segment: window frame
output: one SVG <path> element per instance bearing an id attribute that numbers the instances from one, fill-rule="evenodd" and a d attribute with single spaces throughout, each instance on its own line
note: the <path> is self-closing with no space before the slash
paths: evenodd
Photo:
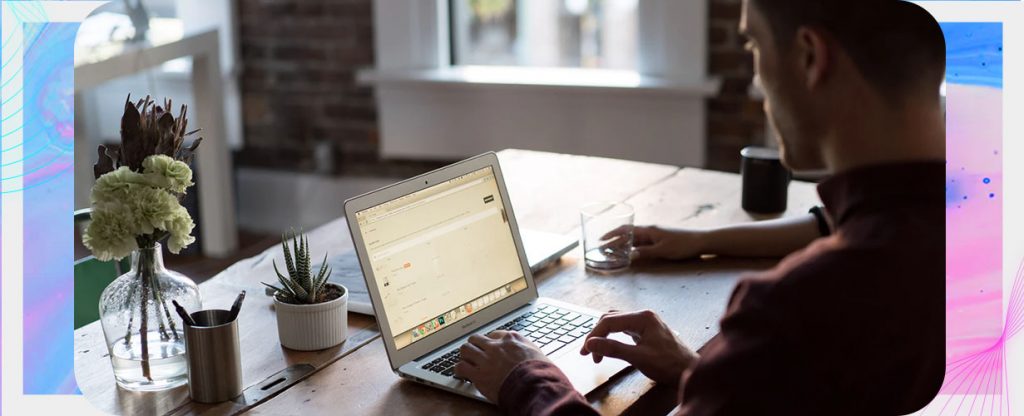
<path id="1" fill-rule="evenodd" d="M 450 52 L 449 61 L 451 67 L 456 68 L 469 66 L 476 67 L 482 66 L 491 67 L 496 66 L 500 67 L 504 66 L 527 67 L 531 66 L 519 64 L 513 65 L 479 64 L 458 64 L 460 51 L 458 47 L 460 35 L 455 35 L 458 30 L 458 26 L 456 13 L 459 8 L 456 4 L 456 0 L 447 0 L 448 8 L 449 22 L 448 26 L 449 34 L 449 48 Z M 635 59 L 630 68 L 589 68 L 569 66 L 553 66 L 553 68 L 606 69 L 628 70 L 631 72 L 635 72 L 637 61 Z M 517 21 L 524 17 L 517 16 L 515 20 Z M 639 21 L 639 10 L 637 10 L 637 21 Z M 513 12 L 517 13 L 520 11 L 517 7 Z M 638 2 L 636 7 L 639 9 L 639 0 L 635 0 Z M 524 1 L 522 0 L 510 0 L 513 1 Z M 552 0 L 542 0 L 545 2 Z"/>
<path id="2" fill-rule="evenodd" d="M 706 159 L 706 99 L 719 93 L 720 79 L 707 76 L 708 0 L 643 0 L 638 3 L 638 59 L 636 71 L 592 69 L 517 67 L 471 67 L 479 72 L 492 72 L 482 80 L 467 75 L 466 68 L 451 65 L 450 0 L 374 0 L 374 19 L 376 67 L 358 71 L 357 83 L 374 86 L 380 127 L 380 156 L 384 158 L 451 161 L 502 148 L 518 148 L 628 159 L 685 166 L 704 167 Z M 582 82 L 578 79 L 599 79 L 603 72 L 611 82 Z M 511 77 L 496 76 L 502 71 L 514 71 Z M 579 78 L 563 71 L 578 71 Z M 632 77 L 633 82 L 620 82 L 625 77 Z"/>
<path id="3" fill-rule="evenodd" d="M 705 94 L 710 90 L 717 91 L 719 80 L 707 77 L 708 0 L 643 0 L 638 3 L 638 60 L 635 71 L 579 68 L 580 71 L 635 72 L 642 81 L 638 87 L 651 90 L 653 86 L 678 92 Z M 376 68 L 360 71 L 360 82 L 374 82 L 382 79 L 395 80 L 404 74 L 412 81 L 427 82 L 432 79 L 443 79 L 445 83 L 457 82 L 460 67 L 453 63 L 451 24 L 452 5 L 450 0 L 374 0 Z M 544 78 L 547 68 L 517 67 L 525 70 L 532 69 L 533 77 Z M 566 87 L 580 88 L 576 83 L 564 83 Z"/>

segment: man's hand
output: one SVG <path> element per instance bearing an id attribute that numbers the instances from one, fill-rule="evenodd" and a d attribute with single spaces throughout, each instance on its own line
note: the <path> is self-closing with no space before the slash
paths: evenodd
<path id="1" fill-rule="evenodd" d="M 678 383 L 683 371 L 698 358 L 697 354 L 688 349 L 656 314 L 649 310 L 628 313 L 618 312 L 604 314 L 587 337 L 581 355 L 592 354 L 595 363 L 600 362 L 605 356 L 621 359 L 630 363 L 646 376 L 659 383 L 674 384 Z M 625 333 L 633 337 L 636 345 L 631 345 L 608 338 L 609 334 L 619 332 Z"/>
<path id="2" fill-rule="evenodd" d="M 697 257 L 705 253 L 704 240 L 705 235 L 702 231 L 665 229 L 655 226 L 629 226 L 627 227 L 620 227 L 603 236 L 601 240 L 611 240 L 610 245 L 626 237 L 631 228 L 633 232 L 633 243 L 636 259 L 656 259 L 679 260 Z"/>
<path id="3" fill-rule="evenodd" d="M 511 372 L 519 363 L 529 360 L 549 360 L 538 348 L 527 339 L 516 332 L 500 331 L 492 332 L 486 336 L 472 335 L 460 349 L 460 360 L 455 367 L 455 374 L 460 377 L 471 381 L 478 390 L 489 400 L 493 403 L 498 403 L 498 395 L 503 383 Z"/>

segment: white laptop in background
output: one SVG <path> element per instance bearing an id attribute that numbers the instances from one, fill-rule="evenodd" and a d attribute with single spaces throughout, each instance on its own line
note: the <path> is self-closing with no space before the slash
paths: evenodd
<path id="1" fill-rule="evenodd" d="M 536 273 L 556 262 L 564 255 L 579 245 L 579 240 L 577 235 L 563 235 L 547 232 L 529 229 L 523 229 L 521 234 L 527 259 L 532 273 Z"/>
<path id="2" fill-rule="evenodd" d="M 481 400 L 486 400 L 470 383 L 453 378 L 453 368 L 458 359 L 458 349 L 471 334 L 485 334 L 497 329 L 515 330 L 534 341 L 569 378 L 576 389 L 586 394 L 628 366 L 624 361 L 609 358 L 595 365 L 589 356 L 579 355 L 583 340 L 600 315 L 600 311 L 539 297 L 496 155 L 488 153 L 345 201 L 345 214 L 392 369 L 401 377 Z M 632 344 L 625 335 L 616 338 Z"/>

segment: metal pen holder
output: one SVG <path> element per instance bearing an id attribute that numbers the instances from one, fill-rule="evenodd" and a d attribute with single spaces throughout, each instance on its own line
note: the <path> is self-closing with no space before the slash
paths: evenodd
<path id="1" fill-rule="evenodd" d="M 217 403 L 233 399 L 242 393 L 242 377 L 237 319 L 231 319 L 231 313 L 226 310 L 204 310 L 189 314 L 196 325 L 185 325 L 185 334 L 189 387 L 190 394 L 193 400 L 203 403 Z"/>

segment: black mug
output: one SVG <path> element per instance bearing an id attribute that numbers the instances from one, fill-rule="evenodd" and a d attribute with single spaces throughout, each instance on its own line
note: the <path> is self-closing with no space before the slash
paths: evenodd
<path id="1" fill-rule="evenodd" d="M 743 209 L 751 213 L 764 214 L 776 214 L 784 212 L 787 206 L 788 190 L 791 174 L 781 162 L 778 150 L 764 147 L 750 146 L 741 150 L 742 199 L 741 204 Z"/>

